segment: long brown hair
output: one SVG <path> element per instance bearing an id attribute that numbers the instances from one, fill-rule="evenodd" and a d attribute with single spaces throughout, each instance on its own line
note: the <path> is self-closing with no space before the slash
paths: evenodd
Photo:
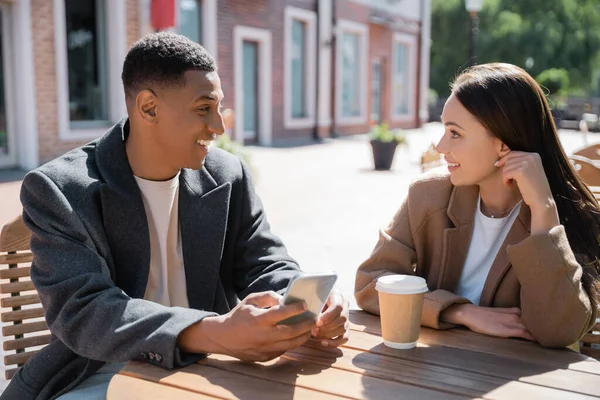
<path id="1" fill-rule="evenodd" d="M 561 224 L 565 227 L 567 237 L 577 260 L 583 267 L 582 286 L 589 295 L 592 307 L 598 307 L 598 277 L 600 273 L 600 208 L 592 193 L 576 173 L 560 142 L 551 111 L 543 91 L 534 79 L 522 69 L 510 64 L 492 63 L 472 67 L 461 73 L 452 85 L 452 92 L 459 101 L 490 133 L 500 139 L 510 150 L 539 153 L 557 208 Z"/>

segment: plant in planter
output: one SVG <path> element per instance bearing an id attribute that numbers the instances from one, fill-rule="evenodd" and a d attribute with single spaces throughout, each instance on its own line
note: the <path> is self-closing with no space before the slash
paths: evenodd
<path id="1" fill-rule="evenodd" d="M 397 145 L 406 145 L 406 138 L 404 134 L 401 130 L 390 130 L 387 123 L 383 123 L 379 125 L 373 125 L 370 134 L 370 141 L 373 153 L 374 165 L 375 170 L 390 170 L 394 157 Z"/>

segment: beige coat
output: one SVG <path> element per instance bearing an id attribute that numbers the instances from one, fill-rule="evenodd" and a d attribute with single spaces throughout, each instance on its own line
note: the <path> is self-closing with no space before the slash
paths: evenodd
<path id="1" fill-rule="evenodd" d="M 355 296 L 359 306 L 369 312 L 379 314 L 378 296 L 375 287 L 378 277 L 388 274 L 414 274 L 426 278 L 430 291 L 425 296 L 422 325 L 443 330 L 454 325 L 440 321 L 440 313 L 451 305 L 470 301 L 454 294 L 458 284 L 470 244 L 478 195 L 478 186 L 456 187 L 451 184 L 448 173 L 435 171 L 425 175 L 411 185 L 408 195 L 387 229 L 381 231 L 379 240 L 372 254 L 358 269 L 355 284 Z M 523 203 L 520 212 L 497 255 L 483 288 L 480 305 L 486 307 L 519 307 L 526 327 L 539 343 L 547 347 L 564 347 L 576 342 L 592 327 L 598 310 L 592 311 L 589 299 L 581 284 L 582 268 L 575 259 L 562 224 L 554 228 L 547 234 L 530 236 L 530 209 Z"/>

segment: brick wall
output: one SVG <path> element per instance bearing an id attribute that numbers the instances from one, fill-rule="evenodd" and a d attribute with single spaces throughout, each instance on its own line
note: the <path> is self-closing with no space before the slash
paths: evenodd
<path id="1" fill-rule="evenodd" d="M 34 57 L 36 100 L 36 109 L 38 121 L 39 153 L 39 160 L 41 164 L 51 160 L 78 146 L 84 145 L 88 141 L 65 141 L 59 139 L 58 130 L 58 117 L 55 58 L 53 2 L 49 0 L 32 0 L 32 34 Z M 138 25 L 139 0 L 125 0 L 127 12 L 127 40 L 128 46 L 137 39 L 139 30 Z"/>
<path id="2" fill-rule="evenodd" d="M 140 15 L 139 17 L 140 4 L 141 0 L 123 0 L 127 2 L 126 7 L 127 39 L 127 50 L 133 43 L 139 39 L 139 31 L 140 33 L 139 21 Z"/>
<path id="3" fill-rule="evenodd" d="M 53 1 L 44 0 L 32 0 L 31 4 L 32 16 L 32 34 L 34 57 L 36 100 L 36 106 L 38 126 L 39 148 L 39 157 L 40 163 L 44 163 L 75 146 L 62 143 L 58 140 L 57 96 L 55 60 Z"/>
<path id="4" fill-rule="evenodd" d="M 365 24 L 369 24 L 370 8 L 364 5 L 347 0 L 334 0 L 334 12 L 335 20 L 343 19 Z"/>
<path id="5" fill-rule="evenodd" d="M 311 138 L 314 134 L 314 129 L 284 129 L 284 98 L 285 94 L 284 59 L 284 11 L 286 6 L 290 6 L 317 11 L 317 0 L 259 0 L 253 1 L 219 0 L 218 9 L 218 54 L 220 73 L 225 96 L 224 107 L 234 108 L 234 73 L 233 30 L 236 25 L 241 25 L 270 30 L 272 35 L 272 126 L 274 142 L 300 137 Z M 31 0 L 33 32 L 36 94 L 39 140 L 39 154 L 41 163 L 56 157 L 75 147 L 82 145 L 85 141 L 63 141 L 59 139 L 58 132 L 54 38 L 54 21 L 52 1 L 46 0 Z M 382 96 L 382 118 L 389 121 L 390 106 L 391 58 L 391 42 L 393 33 L 389 28 L 369 24 L 370 11 L 368 7 L 345 0 L 334 0 L 334 16 L 336 20 L 345 19 L 369 25 L 369 64 L 367 84 L 367 115 L 370 115 L 370 85 L 371 63 L 374 57 L 381 57 L 384 61 L 385 78 Z M 128 47 L 139 38 L 139 0 L 126 0 L 127 21 L 127 43 Z M 336 133 L 346 135 L 366 132 L 370 128 L 368 123 L 355 126 L 334 127 Z M 332 91 L 332 110 L 335 110 L 335 79 L 333 79 L 331 88 L 324 88 Z M 335 47 L 334 45 L 332 67 L 335 72 Z M 403 124 L 405 128 L 415 124 L 412 122 Z"/>
<path id="6" fill-rule="evenodd" d="M 284 11 L 286 6 L 290 6 L 317 11 L 317 0 L 259 0 L 253 1 L 219 0 L 218 13 L 218 55 L 220 76 L 225 97 L 224 108 L 235 108 L 234 89 L 234 38 L 233 34 L 235 25 L 241 25 L 255 28 L 271 30 L 272 40 L 272 130 L 275 143 L 283 139 L 302 137 L 312 137 L 314 133 L 314 128 L 288 130 L 284 129 L 284 43 L 285 39 L 284 24 Z"/>
<path id="7" fill-rule="evenodd" d="M 391 118 L 390 106 L 391 98 L 392 66 L 392 46 L 393 32 L 381 25 L 369 24 L 369 60 L 370 60 L 368 72 L 369 96 L 367 111 L 367 115 L 371 115 L 372 106 L 371 99 L 372 65 L 375 59 L 379 59 L 381 63 L 382 86 L 381 89 L 381 104 L 380 115 L 383 122 L 390 122 Z"/>
<path id="8" fill-rule="evenodd" d="M 367 115 L 369 120 L 371 113 L 371 77 L 373 60 L 378 58 L 382 60 L 383 74 L 381 108 L 382 121 L 390 122 L 390 128 L 412 128 L 417 126 L 415 120 L 404 122 L 391 122 L 391 101 L 392 95 L 391 91 L 392 73 L 392 41 L 395 30 L 387 26 L 370 23 L 370 15 L 376 13 L 367 6 L 346 0 L 335 0 L 334 16 L 336 20 L 343 19 L 367 25 L 369 29 L 369 59 L 367 73 Z M 367 132 L 370 128 L 368 123 L 354 126 L 334 126 L 334 131 L 340 135 L 347 135 Z M 337 80 L 334 80 L 332 97 L 333 113 L 335 113 Z M 333 69 L 337 68 L 335 56 L 336 52 L 334 45 L 334 52 Z M 406 31 L 399 26 L 397 32 Z M 416 75 L 410 79 L 418 79 Z"/>
<path id="9" fill-rule="evenodd" d="M 337 64 L 338 39 L 335 44 L 332 48 L 332 56 L 333 58 L 332 65 L 334 76 L 332 83 L 332 101 L 333 131 L 335 135 L 350 135 L 363 133 L 367 132 L 370 128 L 368 121 L 370 116 L 370 102 L 371 86 L 370 81 L 371 57 L 369 57 L 369 61 L 367 65 L 367 72 L 368 76 L 366 81 L 367 85 L 365 93 L 367 97 L 367 122 L 363 124 L 353 125 L 335 125 L 338 93 Z M 334 0 L 334 15 L 335 23 L 340 20 L 347 20 L 367 25 L 369 25 L 370 8 L 366 6 L 346 0 Z M 369 37 L 370 43 L 373 39 Z M 369 43 L 369 48 L 372 46 Z"/>

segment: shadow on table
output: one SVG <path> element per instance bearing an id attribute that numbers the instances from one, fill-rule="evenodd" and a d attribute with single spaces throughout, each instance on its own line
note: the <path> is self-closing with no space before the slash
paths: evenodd
<path id="1" fill-rule="evenodd" d="M 556 352 L 556 358 L 546 363 L 532 361 L 525 350 L 521 359 L 500 355 L 441 345 L 425 345 L 409 350 L 392 349 L 380 344 L 356 356 L 353 360 L 354 365 L 365 370 L 363 377 L 364 397 L 370 399 L 383 398 L 381 389 L 372 383 L 374 378 L 407 385 L 402 394 L 407 397 L 432 398 L 451 398 L 455 396 L 507 398 L 568 398 L 560 395 L 585 395 L 600 396 L 600 366 L 590 365 L 591 371 L 585 372 L 587 361 L 579 354 L 566 349 L 544 350 L 544 352 Z M 568 370 L 575 363 L 581 366 L 581 370 Z M 538 346 L 532 343 L 526 345 Z"/>
<path id="2" fill-rule="evenodd" d="M 284 400 L 309 397 L 319 394 L 306 388 L 296 386 L 297 377 L 304 376 L 316 375 L 329 368 L 342 353 L 340 349 L 331 349 L 323 353 L 323 357 L 319 357 L 319 362 L 306 363 L 296 359 L 293 352 L 289 352 L 276 360 L 264 363 L 246 363 L 231 359 L 227 360 L 208 358 L 197 365 L 210 367 L 221 372 L 213 374 L 202 373 L 203 377 L 212 384 L 220 387 L 237 398 L 241 399 Z M 296 393 L 300 391 L 306 393 Z"/>

